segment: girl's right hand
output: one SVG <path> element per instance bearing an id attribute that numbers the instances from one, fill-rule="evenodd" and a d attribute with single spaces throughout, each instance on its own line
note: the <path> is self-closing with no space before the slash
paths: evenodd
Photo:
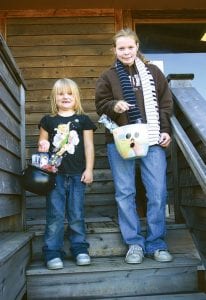
<path id="1" fill-rule="evenodd" d="M 39 140 L 38 147 L 38 151 L 41 152 L 48 152 L 50 147 L 50 142 L 47 140 L 41 140 L 40 142 Z"/>
<path id="2" fill-rule="evenodd" d="M 134 106 L 130 104 L 123 100 L 119 100 L 121 101 L 118 101 L 114 107 L 114 111 L 117 113 L 122 113 L 129 110 L 132 106 L 133 107 Z"/>

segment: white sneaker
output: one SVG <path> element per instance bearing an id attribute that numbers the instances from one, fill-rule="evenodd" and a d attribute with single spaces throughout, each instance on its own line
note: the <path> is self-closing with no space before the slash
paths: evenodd
<path id="1" fill-rule="evenodd" d="M 59 258 L 55 258 L 53 259 L 48 261 L 47 264 L 47 268 L 50 270 L 62 269 L 63 267 L 63 263 L 61 259 Z"/>
<path id="2" fill-rule="evenodd" d="M 138 245 L 131 245 L 130 244 L 129 249 L 126 255 L 125 260 L 126 263 L 135 264 L 142 263 L 144 256 L 142 248 Z"/>
<path id="3" fill-rule="evenodd" d="M 173 260 L 173 258 L 171 254 L 166 250 L 156 250 L 154 253 L 153 257 L 156 261 L 161 262 L 169 262 Z"/>
<path id="4" fill-rule="evenodd" d="M 81 253 L 83 254 L 78 254 L 76 258 L 76 264 L 80 266 L 85 265 L 89 265 L 91 263 L 91 259 L 89 255 L 85 253 Z"/>

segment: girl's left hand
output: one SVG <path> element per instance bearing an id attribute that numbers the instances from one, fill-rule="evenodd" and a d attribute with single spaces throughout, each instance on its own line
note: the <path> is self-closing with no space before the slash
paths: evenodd
<path id="1" fill-rule="evenodd" d="M 159 145 L 163 147 L 168 147 L 171 142 L 172 139 L 171 138 L 169 134 L 167 133 L 161 133 L 160 136 Z"/>
<path id="2" fill-rule="evenodd" d="M 86 169 L 83 173 L 81 179 L 81 181 L 85 183 L 86 184 L 91 184 L 93 181 L 93 171 L 88 170 Z"/>

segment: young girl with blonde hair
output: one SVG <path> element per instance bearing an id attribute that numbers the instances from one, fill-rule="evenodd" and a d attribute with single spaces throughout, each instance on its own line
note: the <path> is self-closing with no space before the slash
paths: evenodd
<path id="1" fill-rule="evenodd" d="M 90 257 L 88 251 L 89 245 L 86 239 L 85 231 L 84 208 L 85 188 L 86 184 L 92 183 L 93 179 L 94 154 L 93 133 L 96 127 L 87 115 L 85 115 L 81 104 L 79 88 L 75 82 L 70 79 L 64 78 L 56 81 L 51 92 L 51 115 L 47 115 L 42 118 L 39 124 L 40 132 L 38 144 L 38 151 L 43 152 L 49 152 L 62 160 L 58 167 L 58 171 L 56 177 L 56 186 L 47 196 L 46 221 L 46 225 L 43 250 L 45 258 L 46 265 L 48 269 L 58 269 L 63 268 L 63 261 L 64 253 L 63 249 L 64 237 L 64 221 L 66 216 L 68 223 L 68 230 L 66 235 L 69 240 L 71 252 L 78 265 L 85 265 L 90 264 Z"/>

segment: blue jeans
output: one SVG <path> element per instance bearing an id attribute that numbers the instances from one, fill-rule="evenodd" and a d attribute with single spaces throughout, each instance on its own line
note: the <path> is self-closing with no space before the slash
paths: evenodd
<path id="1" fill-rule="evenodd" d="M 64 254 L 63 250 L 64 238 L 64 221 L 66 215 L 68 222 L 68 229 L 67 236 L 70 242 L 71 252 L 75 258 L 79 253 L 88 253 L 87 249 L 90 245 L 86 242 L 85 233 L 84 208 L 85 188 L 85 184 L 81 182 L 81 175 L 69 176 L 65 174 L 56 174 L 56 185 L 54 189 L 48 194 L 47 198 L 46 221 L 46 227 L 45 234 L 43 251 L 45 256 L 45 260 L 47 261 L 57 257 L 63 258 Z"/>
<path id="2" fill-rule="evenodd" d="M 118 219 L 121 232 L 124 242 L 129 245 L 137 244 L 143 248 L 144 253 L 151 254 L 156 250 L 166 250 L 167 246 L 164 239 L 166 233 L 165 214 L 166 199 L 167 195 L 166 184 L 166 167 L 167 167 L 165 150 L 161 147 L 157 145 L 149 147 L 149 150 L 147 156 L 134 160 L 126 160 L 122 158 L 118 152 L 114 143 L 109 143 L 107 147 L 109 161 L 114 181 L 115 189 L 115 194 L 118 210 Z M 137 161 L 140 167 L 142 180 L 146 191 L 147 203 L 147 232 L 145 238 L 141 233 L 141 226 L 136 207 L 136 192 L 138 197 L 138 191 L 136 191 L 135 176 Z"/>

